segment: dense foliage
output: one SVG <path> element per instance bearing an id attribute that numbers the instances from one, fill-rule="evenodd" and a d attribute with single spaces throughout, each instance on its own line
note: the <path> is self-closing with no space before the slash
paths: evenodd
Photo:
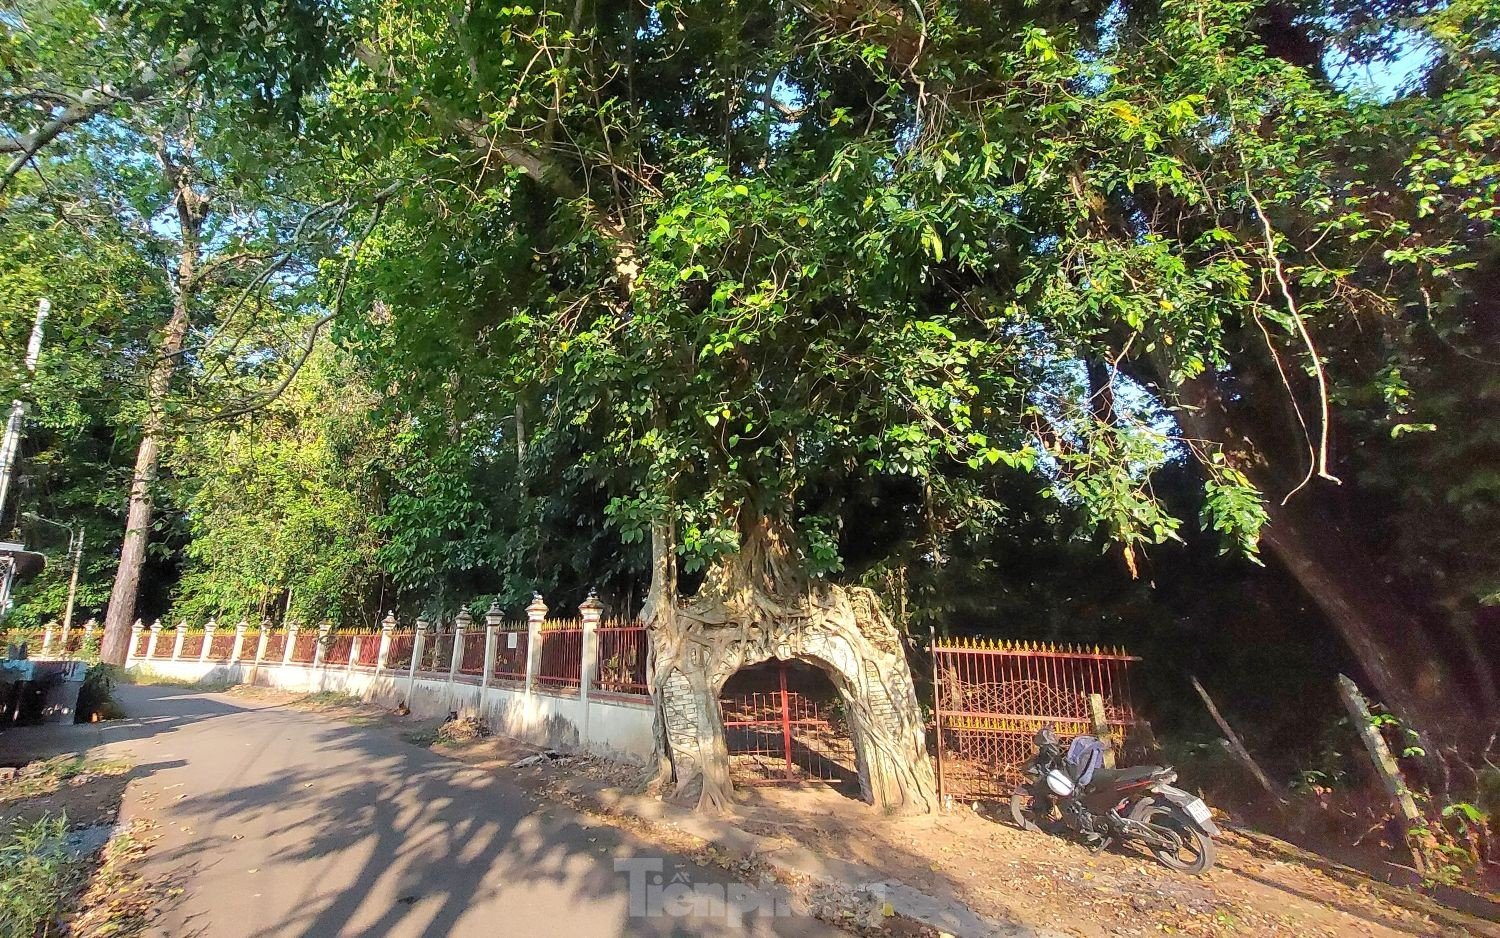
<path id="1" fill-rule="evenodd" d="M 156 576 L 186 613 L 369 620 L 384 606 L 451 608 L 478 595 L 518 605 L 534 587 L 567 604 L 597 584 L 617 607 L 638 609 L 652 580 L 652 545 L 676 558 L 689 593 L 702 573 L 735 564 L 772 521 L 807 575 L 877 586 L 902 624 L 1149 646 L 1164 675 L 1216 667 L 1242 707 L 1274 727 L 1306 689 L 1348 666 L 1420 735 L 1434 785 L 1477 760 L 1500 713 L 1493 611 L 1500 588 L 1496 409 L 1500 391 L 1500 11 L 1492 1 L 1148 0 L 1109 3 L 827 2 L 457 4 L 292 0 L 267 8 L 222 0 L 39 0 L 0 20 L 1 124 L 24 144 L 0 195 L 6 348 L 24 340 L 23 311 L 47 289 L 63 323 L 37 383 L 33 467 L 52 467 L 43 513 L 119 524 L 131 444 L 158 420 L 168 440 L 162 490 L 174 568 Z M 141 369 L 187 302 L 194 336 L 161 394 L 144 386 Z M 193 244 L 184 237 L 182 191 L 209 208 Z M 221 275 L 200 280 L 171 265 L 189 248 Z M 55 579 L 22 607 L 33 618 L 57 608 Z M 193 168 L 187 191 L 153 169 L 152 161 Z"/>

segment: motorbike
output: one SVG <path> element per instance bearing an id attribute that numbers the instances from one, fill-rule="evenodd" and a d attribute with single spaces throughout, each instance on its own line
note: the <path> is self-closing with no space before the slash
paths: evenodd
<path id="1" fill-rule="evenodd" d="M 1082 839 L 1093 851 L 1103 850 L 1115 841 L 1140 841 L 1164 866 L 1182 872 L 1201 875 L 1213 864 L 1215 853 L 1213 838 L 1221 833 L 1203 800 L 1172 785 L 1178 777 L 1171 767 L 1149 765 L 1110 770 L 1102 766 L 1103 747 L 1095 737 L 1076 737 L 1066 754 L 1053 728 L 1043 727 L 1033 739 L 1038 750 L 1024 766 L 1026 781 L 1015 789 L 1010 802 L 1011 819 L 1021 829 L 1031 831 L 1066 829 Z"/>

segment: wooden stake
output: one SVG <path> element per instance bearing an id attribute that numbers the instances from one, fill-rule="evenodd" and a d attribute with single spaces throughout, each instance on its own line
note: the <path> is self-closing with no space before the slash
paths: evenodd
<path id="1" fill-rule="evenodd" d="M 1431 853 L 1435 843 L 1425 821 L 1400 773 L 1399 767 L 1384 738 L 1372 721 L 1366 700 L 1352 680 L 1341 673 L 1337 680 L 1340 695 L 1353 723 L 1365 746 L 1394 806 L 1405 822 L 1409 846 L 1419 873 L 1426 877 L 1431 866 Z"/>
<path id="2" fill-rule="evenodd" d="M 1250 754 L 1237 734 L 1222 715 L 1206 690 L 1195 676 L 1190 678 L 1193 687 L 1203 701 L 1210 715 L 1223 733 L 1228 749 L 1247 770 L 1274 801 L 1278 808 L 1285 808 L 1286 800 L 1281 791 L 1269 778 Z"/>

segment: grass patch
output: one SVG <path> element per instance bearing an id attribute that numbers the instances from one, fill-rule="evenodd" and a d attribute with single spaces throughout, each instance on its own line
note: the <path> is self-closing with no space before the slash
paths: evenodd
<path id="1" fill-rule="evenodd" d="M 323 691 L 304 695 L 293 702 L 297 705 L 310 708 L 330 708 L 362 705 L 363 701 L 358 695 L 335 691 Z"/>
<path id="2" fill-rule="evenodd" d="M 66 784 L 81 784 L 95 777 L 124 775 L 130 771 L 131 764 L 118 760 L 88 760 L 83 755 L 69 754 L 30 763 L 20 769 L 16 776 L 0 784 L 0 804 L 53 794 Z"/>
<path id="3" fill-rule="evenodd" d="M 32 823 L 15 825 L 5 834 L 0 846 L 0 935 L 22 938 L 51 932 L 68 899 L 84 880 L 87 870 L 86 863 L 68 853 L 64 843 L 67 827 L 66 815 L 45 816 Z"/>
<path id="4" fill-rule="evenodd" d="M 211 692 L 221 692 L 236 686 L 236 682 L 221 678 L 212 680 L 204 679 L 195 680 L 163 674 L 143 666 L 129 668 L 124 674 L 123 680 L 128 683 L 145 686 L 166 686 L 179 687 Z"/>
<path id="5" fill-rule="evenodd" d="M 421 747 L 426 748 L 431 746 L 438 741 L 439 735 L 436 727 L 425 728 L 409 730 L 402 733 L 401 738 L 406 742 Z"/>

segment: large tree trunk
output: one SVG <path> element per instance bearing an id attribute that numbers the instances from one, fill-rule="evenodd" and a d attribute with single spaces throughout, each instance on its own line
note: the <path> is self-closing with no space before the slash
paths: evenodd
<path id="1" fill-rule="evenodd" d="M 1262 533 L 1262 545 L 1294 577 L 1348 645 L 1383 702 L 1420 736 L 1430 757 L 1442 750 L 1469 750 L 1500 717 L 1493 674 L 1485 660 L 1470 660 L 1467 668 L 1456 662 L 1431 615 L 1414 607 L 1388 583 L 1382 563 L 1366 549 L 1358 532 L 1351 531 L 1327 507 L 1327 493 L 1313 484 L 1282 505 L 1278 490 L 1279 478 L 1245 429 L 1237 425 L 1211 375 L 1185 383 L 1180 390 L 1179 421 L 1189 435 L 1221 446 L 1227 458 L 1266 494 L 1269 519 Z M 1440 760 L 1428 759 L 1429 768 L 1441 772 Z"/>
<path id="2" fill-rule="evenodd" d="M 646 611 L 652 638 L 651 686 L 657 706 L 658 781 L 674 781 L 673 797 L 690 797 L 696 788 L 698 809 L 712 814 L 726 811 L 734 796 L 719 697 L 725 681 L 739 668 L 771 659 L 808 661 L 828 673 L 848 709 L 862 791 L 867 800 L 886 811 L 928 812 L 936 808 L 935 782 L 925 746 L 924 729 L 900 639 L 873 592 L 810 579 L 785 523 L 745 507 L 740 517 L 740 549 L 710 570 L 697 594 L 684 600 L 675 597 L 670 533 L 655 531 L 653 584 Z"/>
<path id="3" fill-rule="evenodd" d="M 173 376 L 188 332 L 200 250 L 199 238 L 206 202 L 194 191 L 188 173 L 175 163 L 164 140 L 158 140 L 158 152 L 168 186 L 173 195 L 179 226 L 180 247 L 174 287 L 172 314 L 163 331 L 157 358 L 147 382 L 147 409 L 130 489 L 126 526 L 114 583 L 106 613 L 100 658 L 107 663 L 121 665 L 125 663 L 153 515 L 154 490 L 160 459 L 161 440 L 165 429 L 165 407 Z"/>

